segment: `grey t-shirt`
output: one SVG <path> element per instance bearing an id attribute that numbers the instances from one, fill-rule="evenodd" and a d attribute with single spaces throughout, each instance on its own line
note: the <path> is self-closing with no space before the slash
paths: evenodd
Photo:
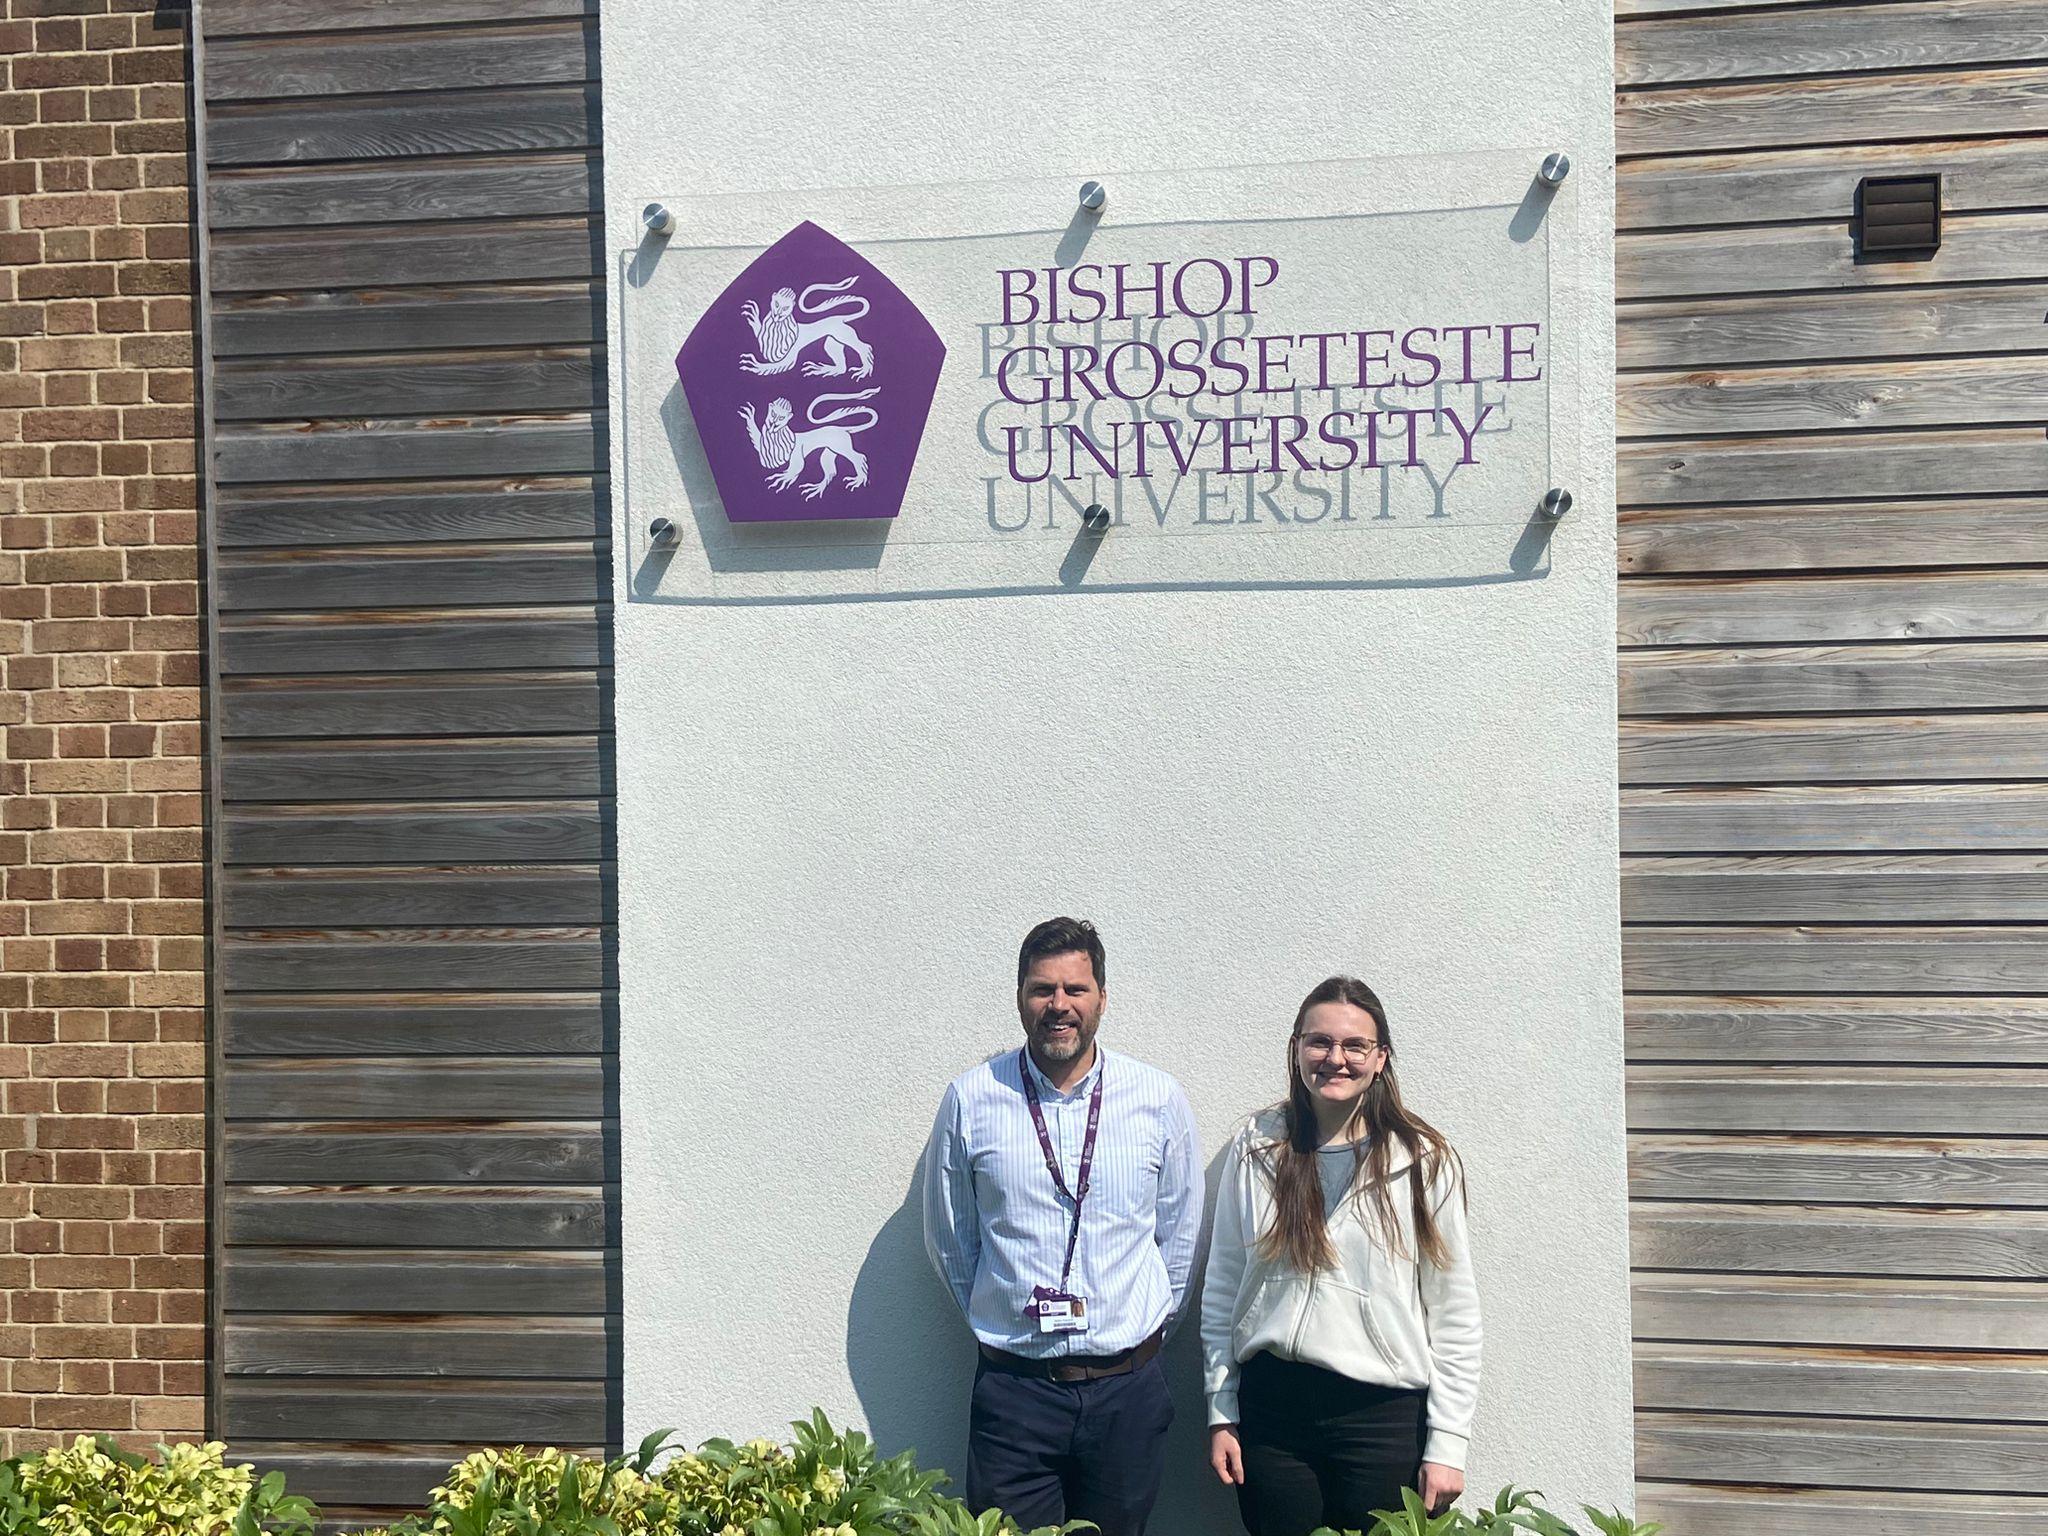
<path id="1" fill-rule="evenodd" d="M 1332 1217 L 1350 1192 L 1357 1163 L 1356 1149 L 1350 1143 L 1342 1143 L 1318 1148 L 1318 1168 L 1323 1192 L 1326 1221 Z"/>

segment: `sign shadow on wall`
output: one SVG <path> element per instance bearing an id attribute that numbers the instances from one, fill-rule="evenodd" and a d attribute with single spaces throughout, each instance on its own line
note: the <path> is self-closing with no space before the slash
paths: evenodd
<path id="1" fill-rule="evenodd" d="M 914 1448 L 920 1467 L 944 1469 L 953 1479 L 945 1491 L 964 1498 L 968 1406 L 975 1365 L 975 1344 L 958 1307 L 930 1264 L 923 1241 L 921 1168 L 899 1204 L 877 1232 L 853 1283 L 846 1324 L 846 1366 L 869 1430 L 884 1456 Z M 1175 1536 L 1233 1536 L 1240 1528 L 1234 1500 L 1209 1471 L 1198 1318 L 1201 1279 L 1199 1259 L 1187 1311 L 1162 1355 L 1177 1411 L 1169 1440 L 1163 1490 L 1149 1528 Z M 1206 1169 L 1203 1235 L 1197 1255 L 1207 1253 L 1207 1221 L 1226 1156 L 1219 1150 Z"/>

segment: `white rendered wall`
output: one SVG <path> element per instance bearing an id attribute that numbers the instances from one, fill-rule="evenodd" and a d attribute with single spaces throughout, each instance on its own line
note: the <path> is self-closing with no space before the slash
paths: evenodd
<path id="1" fill-rule="evenodd" d="M 618 496 L 617 676 L 626 1436 L 673 1423 L 690 1439 L 772 1433 L 813 1405 L 959 1471 L 972 1343 L 923 1256 L 912 1182 L 937 1095 L 955 1072 L 1018 1039 L 1010 995 L 1017 938 L 1054 911 L 1093 917 L 1111 951 L 1105 1043 L 1171 1068 L 1187 1086 L 1212 1157 L 1242 1115 L 1279 1094 L 1285 1032 L 1302 992 L 1333 969 L 1361 973 L 1388 998 L 1409 1102 L 1447 1130 L 1467 1157 L 1488 1344 L 1471 1485 L 1536 1484 L 1558 1499 L 1629 1502 L 1631 1451 L 1615 816 L 1610 12 L 1576 0 L 1409 0 L 1358 8 L 1296 3 L 779 5 L 608 0 L 603 10 L 607 205 L 616 249 L 634 245 L 633 211 L 661 196 L 1053 174 L 1114 181 L 1115 172 L 1558 144 L 1571 150 L 1586 228 L 1552 330 L 1577 332 L 1585 388 L 1554 430 L 1576 433 L 1577 501 L 1537 582 L 1364 591 L 1123 593 L 699 608 L 626 601 L 649 507 Z M 1236 1531 L 1235 1510 L 1208 1479 L 1192 1324 L 1169 1351 L 1181 1405 L 1158 1532 Z"/>

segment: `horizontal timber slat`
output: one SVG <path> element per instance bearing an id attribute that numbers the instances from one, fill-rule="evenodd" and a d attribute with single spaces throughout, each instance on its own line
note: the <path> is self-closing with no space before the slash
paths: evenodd
<path id="1" fill-rule="evenodd" d="M 1682 1536 L 1843 1536 L 1922 1536 L 1953 1523 L 1977 1536 L 2034 1536 L 2048 1525 L 2048 1499 L 2006 1495 L 1883 1491 L 1867 1492 L 1805 1488 L 1762 1489 L 1663 1482 L 1637 1482 L 1637 1518 L 1661 1520 Z"/>
<path id="2" fill-rule="evenodd" d="M 1744 1131 L 1771 1133 L 1878 1133 L 1944 1136 L 2024 1136 L 2048 1129 L 2040 1110 L 2048 1090 L 2048 1071 L 2027 1068 L 1847 1066 L 1633 1065 L 1627 1071 L 1627 1119 L 1631 1131 Z M 2009 1155 L 2038 1162 L 2038 1149 L 2017 1143 Z"/>
<path id="3" fill-rule="evenodd" d="M 1641 1413 L 1636 1420 L 1637 1476 L 1670 1480 L 1721 1479 L 1732 1482 L 1763 1483 L 1786 1478 L 1786 1468 L 1796 1468 L 1798 1482 L 1893 1488 L 1938 1489 L 1978 1486 L 2032 1494 L 2048 1493 L 2048 1426 L 1926 1423 L 1823 1418 Z"/>
<path id="4" fill-rule="evenodd" d="M 601 230 L 586 216 L 488 221 L 455 221 L 418 225 L 322 227 L 304 230 L 224 232 L 212 238 L 209 278 L 214 294 L 434 284 L 457 272 L 469 281 L 589 278 L 602 273 Z"/>
<path id="5" fill-rule="evenodd" d="M 223 925 L 229 929 L 254 926 L 345 927 L 470 923 L 555 925 L 597 923 L 605 918 L 607 882 L 616 876 L 603 865 L 547 865 L 533 866 L 278 868 L 226 868 L 218 888 Z"/>
<path id="6" fill-rule="evenodd" d="M 1624 301 L 1806 289 L 1834 290 L 2048 277 L 2048 213 L 1961 214 L 1943 220 L 1941 248 L 1923 259 L 1859 262 L 1846 217 L 1826 224 L 1621 235 L 1615 240 L 1617 295 Z"/>
<path id="7" fill-rule="evenodd" d="M 1776 362 L 1826 362 L 1857 358 L 2038 351 L 2048 342 L 2042 322 L 2048 311 L 2048 284 L 2019 283 L 1941 288 L 1877 289 L 1833 293 L 1822 291 L 1749 297 L 1645 301 L 1619 307 L 1616 324 L 1618 363 L 1623 370 L 1700 368 Z"/>
<path id="8" fill-rule="evenodd" d="M 554 1056 L 525 1058 L 497 1057 L 232 1058 L 221 1085 L 224 1110 L 229 1120 L 597 1120 L 607 1112 L 603 1062 L 595 1057 Z M 320 1182 L 362 1182 L 333 1175 Z"/>
<path id="9" fill-rule="evenodd" d="M 1623 576 L 1720 572 L 1786 573 L 1879 567 L 2007 565 L 2048 562 L 2048 497 L 2018 497 L 1845 505 L 1837 503 L 1627 512 L 1618 521 L 1618 561 Z M 1623 583 L 1623 598 L 1629 597 L 1632 583 Z"/>
<path id="10" fill-rule="evenodd" d="M 239 1185 L 227 1191 L 222 1203 L 225 1239 L 230 1248 L 249 1245 L 389 1247 L 428 1238 L 441 1247 L 598 1249 L 616 1240 L 611 1205 L 603 1188 L 583 1186 L 490 1189 L 480 1186 L 362 1188 L 339 1191 Z M 242 1263 L 242 1255 L 231 1255 L 231 1266 Z"/>
<path id="11" fill-rule="evenodd" d="M 1621 583 L 1618 638 L 1623 645 L 1806 643 L 1903 639 L 2037 638 L 2048 634 L 2048 571 L 1640 579 Z"/>
<path id="12" fill-rule="evenodd" d="M 1891 1136 L 1821 1139 L 1809 1135 L 1752 1139 L 1716 1135 L 1638 1134 L 1628 1142 L 1631 1198 L 1703 1201 L 1801 1201 L 1849 1204 L 2048 1207 L 2048 1142 L 2012 1140 L 1906 1140 Z"/>
<path id="13" fill-rule="evenodd" d="M 223 554 L 216 579 L 222 614 L 248 610 L 384 609 L 469 604 L 591 603 L 608 591 L 607 547 L 586 540 L 543 544 L 493 544 L 459 548 L 440 546 L 396 546 L 384 549 L 350 548 L 314 551 L 244 550 Z"/>
<path id="14" fill-rule="evenodd" d="M 595 802 L 559 802 L 361 807 L 321 806 L 236 806 L 228 812 L 223 834 L 223 859 L 230 864 L 301 865 L 478 862 L 488 863 L 591 862 L 603 853 L 603 810 Z"/>
<path id="15" fill-rule="evenodd" d="M 2048 992 L 2048 929 L 2011 927 L 1804 928 L 1639 926 L 1623 929 L 1624 986 L 1642 992 L 1993 994 Z M 1964 1119 L 1942 1128 L 1963 1129 L 1969 1122 Z"/>
<path id="16" fill-rule="evenodd" d="M 223 984 L 232 990 L 471 989 L 487 986 L 559 990 L 615 985 L 615 966 L 601 931 L 595 928 L 477 930 L 402 928 L 379 930 L 238 931 L 221 945 L 219 962 Z"/>
<path id="17" fill-rule="evenodd" d="M 2048 998 L 1812 998 L 1702 995 L 1670 997 L 1633 997 L 1625 1000 L 1625 1049 L 1631 1063 L 1670 1060 L 1903 1064 L 1919 1060 L 1953 1065 L 2001 1063 L 2048 1067 Z"/>
<path id="18" fill-rule="evenodd" d="M 602 1442 L 610 1436 L 608 1407 L 603 1382 L 440 1383 L 415 1380 L 379 1383 L 327 1380 L 294 1381 L 229 1375 L 221 1392 L 220 1415 L 227 1436 L 277 1439 L 351 1441 L 387 1436 L 395 1440 L 436 1437 L 506 1439 L 537 1445 Z"/>
<path id="19" fill-rule="evenodd" d="M 222 1037 L 227 1056 L 484 1055 L 597 1054 L 615 1049 L 609 999 L 597 993 L 546 995 L 481 991 L 469 994 L 388 992 L 376 995 L 240 995 L 228 998 L 223 1012 Z"/>
<path id="20" fill-rule="evenodd" d="M 549 609 L 321 613 L 270 619 L 255 617 L 225 620 L 218 629 L 219 670 L 224 675 L 360 673 L 483 669 L 492 667 L 543 668 L 592 668 L 608 661 L 609 613 L 586 606 Z"/>
<path id="21" fill-rule="evenodd" d="M 1947 1280 L 1975 1278 L 2006 1280 L 2037 1279 L 2048 1265 L 2048 1212 L 1798 1206 L 1652 1203 L 1634 1206 L 1631 1223 L 1631 1261 L 1637 1268 L 1666 1270 L 1888 1275 Z"/>
<path id="22" fill-rule="evenodd" d="M 2048 10 L 2036 0 L 1907 0 L 1886 4 L 1839 3 L 1793 10 L 1763 9 L 1713 17 L 1650 18 L 1616 29 L 1615 79 L 1618 87 L 1702 80 L 1930 68 L 1950 65 L 2037 61 L 2048 56 Z"/>
<path id="23" fill-rule="evenodd" d="M 2048 778 L 2048 717 L 2040 714 L 1958 715 L 1952 716 L 1882 716 L 1713 722 L 1625 721 L 1619 746 L 1622 785 L 1910 779 L 1933 782 L 2014 778 Z"/>
<path id="24" fill-rule="evenodd" d="M 599 1183 L 617 1174 L 607 1164 L 607 1129 L 599 1124 L 481 1124 L 425 1120 L 369 1124 L 230 1125 L 224 1138 L 224 1181 L 231 1183 L 373 1183 L 496 1184 Z"/>
<path id="25" fill-rule="evenodd" d="M 1801 501 L 1831 496 L 1856 500 L 1901 496 L 1974 496 L 2048 491 L 2048 457 L 2040 428 L 2011 426 L 1937 431 L 1871 432 L 1783 437 L 1743 437 L 1626 443 L 1617 451 L 1618 495 L 1626 506 L 1720 505 L 1729 503 Z M 2048 229 L 2044 229 L 2043 249 L 2048 251 Z"/>
<path id="26" fill-rule="evenodd" d="M 206 0 L 199 17 L 205 39 L 277 33 L 443 25 L 468 21 L 508 21 L 598 14 L 597 0 Z"/>
<path id="27" fill-rule="evenodd" d="M 373 744 L 244 741 L 224 764 L 225 798 L 229 801 L 409 801 L 473 799 L 480 787 L 526 799 L 593 799 L 603 791 L 602 757 L 610 749 L 597 736 L 569 736 L 462 741 L 400 739 Z"/>
<path id="28" fill-rule="evenodd" d="M 2038 130 L 2048 98 L 2048 68 L 2024 67 L 1903 74 L 1874 73 L 1841 77 L 1621 91 L 1615 102 L 1616 147 L 1620 156 L 1889 140 L 1916 140 L 2023 133 Z"/>
<path id="29" fill-rule="evenodd" d="M 1774 713 L 2018 709 L 2048 707 L 2048 646 L 2026 643 L 1985 644 L 1937 643 L 1786 649 L 1638 652 L 1623 656 L 1619 698 L 1623 715 L 1762 715 Z"/>
<path id="30" fill-rule="evenodd" d="M 592 539 L 606 535 L 606 483 L 602 476 L 288 488 L 233 488 L 222 493 L 215 507 L 221 546 L 446 544 L 478 541 Z"/>
<path id="31" fill-rule="evenodd" d="M 1818 856 L 1637 857 L 1625 859 L 1620 873 L 1624 922 L 1756 923 L 1761 922 L 2048 922 L 2048 857 L 2037 855 L 1882 855 Z"/>
<path id="32" fill-rule="evenodd" d="M 593 342 L 603 335 L 599 288 L 587 281 L 564 281 L 523 286 L 418 287 L 244 295 L 214 301 L 211 328 L 216 360 L 315 353 L 326 355 L 472 346 L 560 345 Z"/>
<path id="33" fill-rule="evenodd" d="M 225 736 L 353 738 L 408 737 L 437 732 L 449 736 L 498 735 L 521 732 L 561 734 L 594 732 L 605 725 L 601 684 L 594 674 L 556 673 L 510 674 L 377 679 L 240 680 L 219 690 Z M 286 856 L 261 855 L 259 862 L 306 862 Z M 593 852 L 562 853 L 564 858 L 589 858 Z M 492 855 L 450 855 L 459 859 Z M 375 855 L 350 855 L 356 861 Z"/>
<path id="34" fill-rule="evenodd" d="M 1856 145 L 1757 153 L 1662 157 L 1622 162 L 1617 175 L 1617 224 L 1622 231 L 1799 220 L 1840 220 L 1853 212 L 1857 185 L 1864 176 L 1940 172 L 1944 212 L 1975 212 L 2037 207 L 2043 202 L 2039 173 L 2047 140 L 2029 137 L 1884 146 Z"/>
<path id="35" fill-rule="evenodd" d="M 232 1312 L 336 1312 L 338 1300 L 360 1301 L 362 1310 L 380 1315 L 456 1313 L 598 1315 L 613 1311 L 604 1252 L 485 1251 L 409 1248 L 373 1252 L 323 1248 L 248 1249 L 235 1253 L 220 1275 L 227 1307 Z M 422 1228 L 410 1236 L 446 1241 L 431 1228 Z"/>
<path id="36" fill-rule="evenodd" d="M 597 65 L 595 21 L 568 19 L 507 26 L 468 26 L 425 32 L 406 30 L 364 32 L 341 37 L 209 38 L 206 47 L 205 89 L 209 101 L 319 97 L 384 92 L 424 91 L 582 81 L 595 78 Z"/>
<path id="37" fill-rule="evenodd" d="M 1640 788 L 1622 791 L 1622 847 L 1627 853 L 1902 852 L 1911 850 L 2024 851 L 2048 847 L 2048 785 L 1965 785 L 1831 786 L 1776 786 L 1696 789 Z"/>
<path id="38" fill-rule="evenodd" d="M 275 1470 L 285 1473 L 290 1492 L 311 1498 L 329 1516 L 338 1508 L 404 1509 L 413 1513 L 426 1506 L 432 1488 L 444 1484 L 450 1467 L 474 1450 L 472 1443 L 429 1444 L 426 1437 L 401 1445 L 365 1441 L 342 1448 L 302 1442 L 264 1442 L 237 1435 L 229 1452 L 236 1461 L 249 1460 L 264 1471 Z"/>
<path id="39" fill-rule="evenodd" d="M 2048 354 L 1942 359 L 1911 361 L 1843 362 L 1820 366 L 1714 371 L 1704 369 L 1623 375 L 1618 382 L 1618 430 L 1623 437 L 1813 431 L 2030 423 L 2048 420 Z"/>
<path id="40" fill-rule="evenodd" d="M 606 418 L 602 412 L 553 415 L 433 418 L 412 420 L 352 418 L 245 425 L 221 430 L 214 438 L 214 469 L 222 481 L 377 480 L 409 476 L 426 478 L 501 474 L 564 475 L 602 472 L 606 463 Z"/>
<path id="41" fill-rule="evenodd" d="M 211 167 L 324 161 L 384 160 L 419 156 L 577 150 L 597 144 L 601 130 L 598 86 L 570 84 L 450 93 L 420 93 L 211 103 L 207 111 L 207 156 Z"/>
<path id="42" fill-rule="evenodd" d="M 208 178 L 208 216 L 212 229 L 291 227 L 331 224 L 376 224 L 519 215 L 524 217 L 595 212 L 601 204 L 596 181 L 600 165 L 594 156 L 576 152 L 439 161 L 410 160 L 366 166 L 250 168 L 222 170 Z"/>
<path id="43" fill-rule="evenodd" d="M 2007 1282 L 1883 1279 L 1642 1274 L 1635 1276 L 1632 1291 L 1635 1331 L 1639 1339 L 1688 1340 L 1974 1350 L 2048 1350 L 2048 1291 L 2039 1280 Z"/>
<path id="44" fill-rule="evenodd" d="M 602 360 L 590 346 L 577 346 L 337 357 L 287 361 L 274 358 L 218 363 L 214 371 L 216 420 L 290 419 L 341 416 L 537 412 L 587 410 L 602 405 Z"/>
<path id="45" fill-rule="evenodd" d="M 229 1376 L 485 1377 L 513 1380 L 601 1380 L 605 1375 L 607 1347 L 617 1330 L 601 1318 L 438 1318 L 430 1325 L 383 1319 L 245 1315 L 231 1319 L 223 1338 L 224 1369 Z"/>
<path id="46" fill-rule="evenodd" d="M 1930 1355 L 1908 1352 L 1732 1345 L 1638 1343 L 1635 1349 L 1635 1401 L 1639 1410 L 1829 1414 L 1966 1421 L 2048 1422 L 2048 1358 L 1948 1351 Z"/>

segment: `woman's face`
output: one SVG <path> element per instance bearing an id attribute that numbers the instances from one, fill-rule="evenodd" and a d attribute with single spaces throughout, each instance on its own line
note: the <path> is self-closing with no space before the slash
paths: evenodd
<path id="1" fill-rule="evenodd" d="M 1328 1104 L 1355 1107 L 1387 1060 L 1373 1015 L 1345 1001 L 1319 1003 L 1308 1011 L 1295 1042 L 1296 1068 L 1311 1097 Z"/>

